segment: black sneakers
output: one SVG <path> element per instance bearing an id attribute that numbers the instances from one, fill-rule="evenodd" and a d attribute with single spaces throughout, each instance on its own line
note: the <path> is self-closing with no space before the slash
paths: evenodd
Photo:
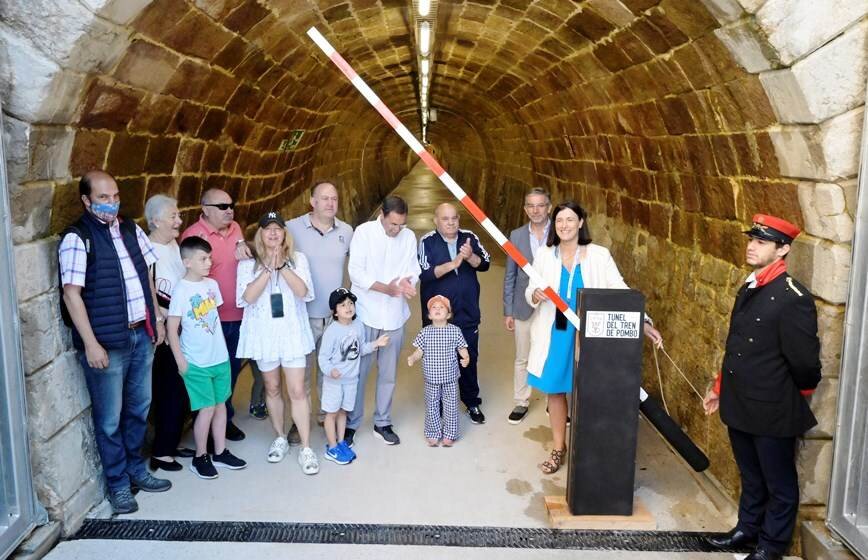
<path id="1" fill-rule="evenodd" d="M 400 444 L 400 438 L 394 432 L 391 425 L 381 427 L 377 426 L 374 427 L 374 435 L 378 437 L 382 440 L 388 445 L 395 445 Z"/>
<path id="2" fill-rule="evenodd" d="M 145 473 L 142 477 L 136 479 L 131 477 L 131 491 L 140 490 L 147 492 L 163 492 L 168 490 L 172 487 L 172 483 L 169 480 L 156 478 L 149 473 Z"/>
<path id="3" fill-rule="evenodd" d="M 467 412 L 473 424 L 485 424 L 485 417 L 481 410 L 478 406 L 467 407 Z"/>
<path id="4" fill-rule="evenodd" d="M 218 473 L 211 460 L 210 456 L 207 453 L 200 456 L 194 457 L 189 468 L 199 477 L 205 479 L 213 479 L 218 477 Z"/>
<path id="5" fill-rule="evenodd" d="M 109 501 L 115 514 L 127 514 L 136 512 L 139 508 L 138 505 L 129 488 L 122 488 L 115 491 L 111 491 L 109 494 Z"/>
<path id="6" fill-rule="evenodd" d="M 515 406 L 511 413 L 509 414 L 508 419 L 509 424 L 518 424 L 523 421 L 527 414 L 529 410 L 527 406 Z"/>
<path id="7" fill-rule="evenodd" d="M 348 447 L 352 447 L 354 443 L 354 436 L 357 430 L 350 428 L 345 428 L 345 433 L 344 440 Z"/>
<path id="8" fill-rule="evenodd" d="M 249 412 L 251 416 L 258 420 L 265 420 L 268 415 L 266 403 L 262 402 L 258 404 L 251 403 L 249 407 Z"/>
<path id="9" fill-rule="evenodd" d="M 230 441 L 240 441 L 245 439 L 245 433 L 240 429 L 231 421 L 227 423 L 226 430 L 226 439 Z"/>
<path id="10" fill-rule="evenodd" d="M 245 468 L 247 466 L 247 462 L 233 455 L 227 448 L 222 453 L 213 455 L 212 460 L 213 467 L 225 468 L 233 470 L 237 470 Z"/>

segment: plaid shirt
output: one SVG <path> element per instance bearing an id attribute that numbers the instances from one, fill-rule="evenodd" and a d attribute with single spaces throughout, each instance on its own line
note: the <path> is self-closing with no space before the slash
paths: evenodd
<path id="1" fill-rule="evenodd" d="M 413 346 L 423 351 L 422 365 L 423 375 L 426 382 L 432 384 L 455 382 L 460 377 L 457 349 L 469 347 L 459 327 L 448 323 L 445 327 L 437 327 L 430 325 L 423 327 L 412 343 Z"/>
<path id="2" fill-rule="evenodd" d="M 125 246 L 120 231 L 119 221 L 115 220 L 109 228 L 114 246 L 120 261 L 124 280 L 129 322 L 135 322 L 146 319 L 146 304 L 143 290 L 151 288 L 142 286 L 138 274 Z M 72 285 L 84 287 L 87 267 L 87 255 L 85 245 L 81 237 L 74 233 L 65 235 L 58 248 L 59 264 L 62 285 Z M 137 224 L 135 227 L 138 244 L 147 266 L 154 264 L 158 259 L 151 242 Z"/>

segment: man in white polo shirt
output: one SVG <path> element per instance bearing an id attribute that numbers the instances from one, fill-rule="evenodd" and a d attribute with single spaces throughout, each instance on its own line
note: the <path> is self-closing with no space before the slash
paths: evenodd
<path id="1" fill-rule="evenodd" d="M 373 359 L 377 359 L 378 371 L 373 433 L 389 445 L 400 444 L 400 439 L 392 429 L 391 406 L 396 381 L 397 363 L 404 336 L 404 325 L 411 314 L 406 299 L 415 296 L 415 286 L 421 272 L 416 253 L 416 239 L 411 230 L 405 228 L 409 206 L 398 196 L 389 196 L 384 199 L 378 218 L 358 226 L 352 240 L 348 268 L 353 293 L 358 297 L 356 304 L 357 314 L 365 326 L 367 341 L 375 340 L 382 335 L 389 335 L 389 344 L 361 358 L 359 383 L 354 410 L 348 415 L 345 439 L 350 446 L 364 416 L 365 386 Z"/>
<path id="2" fill-rule="evenodd" d="M 333 290 L 344 285 L 344 269 L 353 234 L 352 226 L 336 218 L 338 207 L 338 192 L 333 182 L 319 181 L 312 186 L 310 202 L 312 211 L 288 221 L 287 227 L 295 242 L 295 248 L 306 256 L 309 262 L 315 295 L 315 299 L 307 303 L 308 315 L 317 350 L 309 355 L 305 378 L 305 389 L 310 399 L 311 393 L 311 380 L 317 370 L 317 357 L 323 332 L 333 318 L 328 304 L 329 296 Z M 322 376 L 316 375 L 317 380 L 318 396 L 322 395 Z M 289 434 L 290 444 L 298 430 L 293 426 Z"/>

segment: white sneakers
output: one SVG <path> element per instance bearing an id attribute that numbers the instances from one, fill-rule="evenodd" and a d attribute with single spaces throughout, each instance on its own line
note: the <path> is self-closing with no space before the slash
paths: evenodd
<path id="1" fill-rule="evenodd" d="M 279 436 L 272 442 L 268 452 L 267 460 L 272 463 L 276 463 L 282 461 L 289 448 L 289 444 L 286 438 Z"/>
<path id="2" fill-rule="evenodd" d="M 317 474 L 319 470 L 319 464 L 316 455 L 310 447 L 305 447 L 299 453 L 298 458 L 298 462 L 304 474 L 309 475 Z M 272 463 L 281 462 L 289 450 L 289 443 L 286 438 L 279 436 L 272 443 L 268 451 L 267 460 Z"/>
<path id="3" fill-rule="evenodd" d="M 311 475 L 317 474 L 319 470 L 319 464 L 316 455 L 310 447 L 305 447 L 300 452 L 298 458 L 298 462 L 304 474 Z"/>

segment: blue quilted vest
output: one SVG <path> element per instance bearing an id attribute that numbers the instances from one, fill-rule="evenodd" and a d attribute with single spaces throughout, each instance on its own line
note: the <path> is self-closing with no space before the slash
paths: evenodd
<path id="1" fill-rule="evenodd" d="M 112 240 L 109 226 L 96 219 L 90 213 L 86 213 L 66 231 L 81 232 L 86 245 L 90 240 L 91 246 L 87 248 L 88 254 L 85 284 L 81 292 L 91 327 L 97 340 L 106 350 L 127 348 L 129 341 L 129 322 L 126 300 L 126 291 L 119 257 Z M 138 274 L 144 293 L 147 313 L 153 317 L 153 306 L 148 278 L 148 268 L 139 246 L 133 221 L 123 223 L 124 218 L 118 218 L 122 220 L 120 231 L 125 246 Z M 84 350 L 84 343 L 73 325 L 72 330 L 73 345 L 77 350 Z"/>

